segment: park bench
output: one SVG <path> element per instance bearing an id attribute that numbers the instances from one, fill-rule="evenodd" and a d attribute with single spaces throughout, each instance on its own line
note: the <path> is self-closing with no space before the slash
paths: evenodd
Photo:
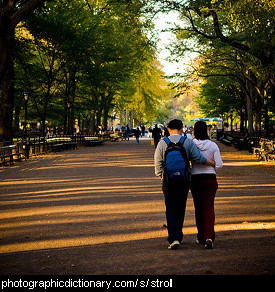
<path id="1" fill-rule="evenodd" d="M 6 146 L 0 147 L 0 153 L 1 161 L 1 165 L 4 166 L 8 163 L 11 165 L 14 161 L 14 160 L 21 161 L 21 160 L 24 155 L 24 153 L 19 151 L 18 147 L 15 145 L 10 145 Z"/>
<path id="2" fill-rule="evenodd" d="M 247 138 L 239 138 L 236 143 L 235 147 L 239 149 L 239 150 L 243 150 L 241 149 L 245 148 L 247 149 L 247 142 L 248 142 Z"/>
<path id="3" fill-rule="evenodd" d="M 246 139 L 242 137 L 234 137 L 228 136 L 228 138 L 231 143 L 235 148 L 240 150 L 244 148 L 245 147 L 247 147 L 247 139 Z"/>
<path id="4" fill-rule="evenodd" d="M 261 152 L 265 151 L 264 150 L 264 139 L 260 139 L 259 143 L 258 141 L 259 146 L 257 147 L 252 147 L 253 154 L 260 157 L 261 156 Z"/>
<path id="5" fill-rule="evenodd" d="M 253 153 L 253 148 L 259 148 L 259 143 L 261 138 L 259 137 L 252 137 L 248 138 L 248 147 L 249 153 Z"/>
<path id="6" fill-rule="evenodd" d="M 275 153 L 273 152 L 274 153 L 267 154 L 267 161 L 271 161 L 271 160 L 275 161 Z"/>
<path id="7" fill-rule="evenodd" d="M 265 150 L 262 153 L 262 155 L 265 161 L 274 160 L 275 160 L 275 154 L 274 141 L 266 141 L 264 145 Z"/>
<path id="8" fill-rule="evenodd" d="M 275 156 L 274 141 L 265 139 L 260 139 L 259 143 L 259 147 L 253 147 L 253 154 L 254 154 L 260 159 L 258 160 L 263 160 L 266 162 L 270 160 L 275 160 Z"/>
<path id="9" fill-rule="evenodd" d="M 232 145 L 232 142 L 230 140 L 231 137 L 227 137 L 223 136 L 220 138 L 219 137 L 219 141 L 224 144 L 230 146 Z"/>
<path id="10" fill-rule="evenodd" d="M 112 142 L 118 141 L 120 137 L 118 135 L 114 134 L 110 134 L 110 138 Z"/>
<path id="11" fill-rule="evenodd" d="M 84 140 L 85 146 L 98 146 L 102 145 L 104 141 L 103 140 L 99 140 L 99 138 L 97 137 L 84 137 Z"/>
<path id="12" fill-rule="evenodd" d="M 59 137 L 58 140 L 58 142 L 63 144 L 63 149 L 67 150 L 68 149 L 76 149 L 77 147 L 77 143 L 72 141 L 73 140 L 69 137 Z"/>
<path id="13" fill-rule="evenodd" d="M 265 140 L 263 146 L 263 151 L 261 151 L 260 155 L 260 159 L 262 159 L 266 162 L 270 160 L 274 159 L 275 152 L 274 149 L 274 142 L 272 141 Z"/>
<path id="14" fill-rule="evenodd" d="M 246 146 L 246 140 L 244 138 L 240 137 L 234 137 L 227 135 L 228 136 L 223 136 L 220 138 L 219 139 L 220 142 L 226 145 L 230 146 L 234 146 L 236 148 L 240 150 L 242 149 Z"/>
<path id="15" fill-rule="evenodd" d="M 51 151 L 55 152 L 69 149 L 73 149 L 77 148 L 77 143 L 72 141 L 73 140 L 69 137 L 56 137 L 52 138 L 46 139 L 46 143 L 47 143 L 51 150 Z"/>
<path id="16" fill-rule="evenodd" d="M 49 147 L 51 150 L 52 151 L 54 152 L 64 150 L 64 145 L 63 143 L 59 143 L 59 142 L 58 138 L 48 138 L 50 139 L 46 139 L 46 142 Z"/>

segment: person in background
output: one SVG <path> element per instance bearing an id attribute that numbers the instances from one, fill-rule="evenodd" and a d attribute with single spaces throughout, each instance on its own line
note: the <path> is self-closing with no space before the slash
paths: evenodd
<path id="1" fill-rule="evenodd" d="M 164 129 L 162 135 L 164 137 L 169 137 L 170 135 L 168 129 L 166 125 L 164 125 Z"/>
<path id="2" fill-rule="evenodd" d="M 141 134 L 141 132 L 138 126 L 137 126 L 135 130 L 134 134 L 136 138 L 136 144 L 139 144 L 139 138 Z"/>
<path id="3" fill-rule="evenodd" d="M 152 137 L 154 140 L 154 144 L 156 149 L 159 142 L 162 137 L 162 132 L 160 128 L 159 128 L 157 124 L 155 124 L 155 126 L 153 130 L 152 131 Z"/>
<path id="4" fill-rule="evenodd" d="M 130 129 L 128 125 L 128 123 L 125 128 L 126 137 L 129 142 Z M 125 138 L 125 140 L 126 140 L 126 139 Z"/>
<path id="5" fill-rule="evenodd" d="M 141 128 L 141 133 L 142 137 L 145 137 L 145 127 L 142 123 Z"/>

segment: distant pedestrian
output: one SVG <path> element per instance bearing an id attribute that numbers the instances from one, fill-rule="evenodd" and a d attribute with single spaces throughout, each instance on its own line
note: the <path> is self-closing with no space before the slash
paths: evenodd
<path id="1" fill-rule="evenodd" d="M 215 196 L 218 186 L 216 178 L 216 169 L 221 168 L 223 164 L 218 146 L 209 139 L 207 126 L 204 121 L 197 121 L 194 127 L 194 135 L 195 139 L 193 140 L 196 145 L 205 158 L 215 161 L 215 167 L 197 164 L 196 161 L 192 162 L 191 181 L 191 189 L 194 202 L 195 210 L 196 225 L 198 230 L 197 241 L 199 243 L 205 244 L 205 248 L 212 249 L 215 237 L 214 226 L 215 219 L 214 206 L 214 202 Z"/>
<path id="2" fill-rule="evenodd" d="M 125 141 L 127 137 L 128 142 L 129 141 L 130 129 L 128 125 L 129 124 L 127 124 L 124 130 L 125 130 L 125 131 L 126 136 Z"/>
<path id="3" fill-rule="evenodd" d="M 138 126 L 137 126 L 134 132 L 134 136 L 136 137 L 136 144 L 139 144 L 139 138 L 141 134 L 141 132 Z"/>
<path id="4" fill-rule="evenodd" d="M 157 124 L 155 124 L 155 126 L 153 130 L 152 131 L 152 137 L 154 140 L 154 144 L 156 149 L 159 142 L 162 137 L 162 132 L 160 128 L 159 128 Z"/>
<path id="5" fill-rule="evenodd" d="M 145 126 L 143 125 L 141 125 L 141 133 L 142 137 L 145 137 Z"/>
<path id="6" fill-rule="evenodd" d="M 169 137 L 170 135 L 170 134 L 166 126 L 164 126 L 163 135 L 162 133 L 163 137 Z"/>

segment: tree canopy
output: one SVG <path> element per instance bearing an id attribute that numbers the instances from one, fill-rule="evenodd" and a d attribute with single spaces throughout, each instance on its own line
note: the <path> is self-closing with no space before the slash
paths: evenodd
<path id="1" fill-rule="evenodd" d="M 9 139 L 12 135 L 11 125 L 16 131 L 23 120 L 23 92 L 28 92 L 28 120 L 40 122 L 43 133 L 47 125 L 62 126 L 65 133 L 73 134 L 75 119 L 91 132 L 99 125 L 107 129 L 109 119 L 130 115 L 134 124 L 144 123 L 163 122 L 174 116 L 188 120 L 192 118 L 195 100 L 202 114 L 219 116 L 226 119 L 233 109 L 235 118 L 241 120 L 244 129 L 247 124 L 250 135 L 255 130 L 259 133 L 263 126 L 267 130 L 273 125 L 275 112 L 275 98 L 274 57 L 275 53 L 274 32 L 275 0 L 148 0 L 82 0 L 70 1 L 23 0 L 19 1 L 2 1 L 0 7 L 0 70 L 1 92 L 0 138 Z M 169 87 L 157 57 L 153 18 L 156 14 L 178 12 L 181 23 L 175 22 L 170 30 L 176 35 L 177 41 L 170 45 L 171 58 L 186 65 L 186 57 L 193 56 L 184 74 L 177 74 L 177 81 L 173 80 Z"/>
<path id="2" fill-rule="evenodd" d="M 168 84 L 163 77 L 163 72 L 150 64 L 157 64 L 156 57 L 155 43 L 149 38 L 146 32 L 153 26 L 150 20 L 144 17 L 145 1 L 126 1 L 104 0 L 100 1 L 86 0 L 71 1 L 58 0 L 47 2 L 22 21 L 15 31 L 13 52 L 15 92 L 9 93 L 11 102 L 14 107 L 14 129 L 18 128 L 18 123 L 20 119 L 20 109 L 22 117 L 23 92 L 28 92 L 28 120 L 41 121 L 43 134 L 47 123 L 63 126 L 65 133 L 73 133 L 75 119 L 82 120 L 91 119 L 90 123 L 86 125 L 92 133 L 99 124 L 106 128 L 108 119 L 125 110 L 133 111 L 135 123 L 150 122 L 157 117 L 154 113 L 158 106 L 160 99 L 171 95 L 164 90 L 160 95 L 160 87 Z M 154 82 L 155 87 L 150 85 L 150 80 Z M 2 93 L 6 90 L 2 87 Z"/>
<path id="3" fill-rule="evenodd" d="M 183 22 L 174 26 L 173 31 L 176 35 L 178 40 L 173 46 L 171 53 L 176 60 L 191 53 L 196 53 L 197 57 L 190 66 L 189 70 L 180 83 L 178 87 L 186 90 L 196 79 L 200 86 L 198 102 L 205 114 L 216 113 L 216 115 L 224 116 L 228 115 L 228 108 L 233 107 L 238 115 L 240 105 L 245 108 L 247 118 L 250 124 L 250 134 L 252 134 L 253 124 L 258 133 L 261 129 L 261 120 L 265 109 L 269 112 L 269 117 L 273 119 L 275 111 L 275 90 L 274 67 L 275 45 L 274 39 L 275 21 L 275 0 L 268 1 L 260 0 L 197 0 L 175 1 L 157 1 L 150 1 L 150 5 L 155 5 L 157 11 L 177 11 Z M 249 111 L 251 103 L 254 112 Z M 255 124 L 252 120 L 254 114 Z M 264 127 L 269 127 L 267 122 Z"/>

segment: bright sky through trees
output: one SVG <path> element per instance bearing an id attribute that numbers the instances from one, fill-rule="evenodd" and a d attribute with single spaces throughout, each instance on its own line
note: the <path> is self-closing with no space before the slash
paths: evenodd
<path id="1" fill-rule="evenodd" d="M 177 61 L 171 59 L 171 54 L 169 48 L 171 49 L 173 44 L 177 41 L 175 35 L 168 29 L 174 28 L 176 24 L 182 23 L 178 16 L 177 12 L 170 11 L 168 14 L 164 13 L 156 15 L 154 19 L 155 29 L 159 38 L 158 45 L 158 57 L 160 61 L 163 66 L 163 70 L 167 76 L 170 76 L 177 73 L 185 73 L 186 66 L 189 64 L 191 59 L 195 57 L 195 55 L 184 56 L 186 58 L 177 59 Z"/>
<path id="2" fill-rule="evenodd" d="M 169 61 L 168 58 L 170 57 L 170 53 L 166 46 L 169 46 L 171 42 L 172 43 L 175 38 L 175 37 L 172 33 L 172 32 L 167 31 L 163 31 L 166 30 L 172 27 L 172 25 L 173 21 L 177 19 L 177 14 L 175 13 L 170 12 L 169 14 L 160 14 L 155 17 L 154 21 L 155 25 L 155 29 L 157 33 L 159 38 L 158 47 L 158 56 L 161 63 L 164 66 L 163 69 L 166 75 L 171 75 L 176 73 L 180 70 L 179 66 L 180 64 L 176 62 Z"/>

